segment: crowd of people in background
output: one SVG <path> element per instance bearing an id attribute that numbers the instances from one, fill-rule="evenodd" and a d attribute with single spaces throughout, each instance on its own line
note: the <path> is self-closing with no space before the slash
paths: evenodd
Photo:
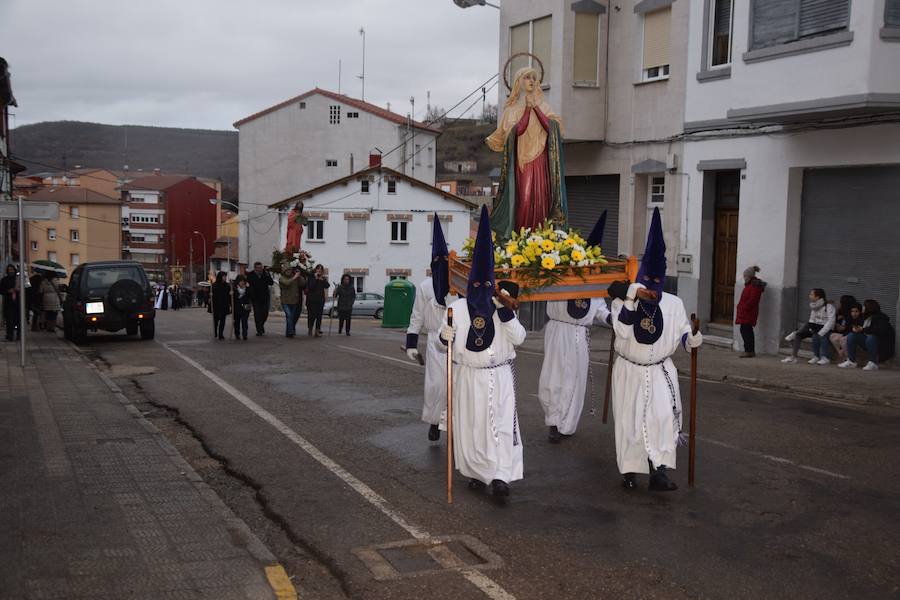
<path id="1" fill-rule="evenodd" d="M 0 295 L 3 301 L 3 318 L 6 325 L 6 341 L 20 340 L 20 303 L 24 298 L 26 311 L 26 322 L 30 321 L 31 330 L 35 332 L 44 331 L 51 333 L 55 331 L 58 317 L 65 297 L 66 286 L 60 283 L 58 274 L 52 271 L 35 269 L 29 280 L 24 295 L 21 291 L 17 268 L 12 264 L 8 264 L 4 274 L 0 281 Z"/>

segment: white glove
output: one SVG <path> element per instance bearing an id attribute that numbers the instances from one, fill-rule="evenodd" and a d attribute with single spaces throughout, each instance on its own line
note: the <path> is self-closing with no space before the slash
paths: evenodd
<path id="1" fill-rule="evenodd" d="M 699 332 L 695 335 L 689 333 L 687 337 L 687 346 L 690 348 L 696 348 L 700 346 L 703 341 L 703 334 Z"/>
<path id="2" fill-rule="evenodd" d="M 455 337 L 455 329 L 453 326 L 444 324 L 442 327 L 440 333 L 440 338 L 446 342 L 452 341 Z"/>
<path id="3" fill-rule="evenodd" d="M 414 362 L 418 362 L 419 360 L 419 353 L 417 349 L 415 348 L 409 348 L 405 351 L 409 359 Z"/>

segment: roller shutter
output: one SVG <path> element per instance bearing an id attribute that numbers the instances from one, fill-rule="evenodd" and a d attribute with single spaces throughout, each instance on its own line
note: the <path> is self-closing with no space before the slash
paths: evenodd
<path id="1" fill-rule="evenodd" d="M 900 165 L 839 169 L 807 169 L 804 174 L 802 201 L 800 254 L 798 294 L 799 319 L 806 320 L 809 289 L 816 287 L 824 288 L 829 299 L 837 302 L 842 294 L 854 295 L 860 302 L 869 297 L 877 300 L 896 329 L 898 297 L 900 286 L 900 198 Z"/>
<path id="2" fill-rule="evenodd" d="M 590 176 L 566 176 L 567 195 L 570 225 L 580 231 L 584 237 L 588 236 L 604 210 L 608 210 L 607 220 L 604 232 L 603 252 L 606 256 L 616 256 L 618 252 L 619 179 L 619 175 L 594 175 Z"/>

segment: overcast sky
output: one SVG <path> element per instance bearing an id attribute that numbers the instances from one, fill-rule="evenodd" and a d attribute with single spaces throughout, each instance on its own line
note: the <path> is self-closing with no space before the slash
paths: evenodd
<path id="1" fill-rule="evenodd" d="M 68 120 L 229 130 L 241 118 L 317 86 L 338 91 L 338 60 L 342 60 L 342 92 L 358 98 L 361 92 L 362 44 L 359 27 L 366 29 L 366 100 L 404 114 L 409 111 L 409 96 L 416 97 L 416 119 L 424 116 L 428 89 L 433 103 L 448 108 L 497 71 L 498 10 L 488 7 L 459 8 L 446 0 L 0 0 L 1 56 L 8 60 L 17 103 L 10 126 L 53 120 Z M 497 87 L 487 97 L 496 103 Z"/>

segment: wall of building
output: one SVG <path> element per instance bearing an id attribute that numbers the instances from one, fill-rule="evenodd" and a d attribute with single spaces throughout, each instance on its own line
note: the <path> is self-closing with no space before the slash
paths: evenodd
<path id="1" fill-rule="evenodd" d="M 447 199 L 438 193 L 401 181 L 397 181 L 397 194 L 387 194 L 387 183 L 371 184 L 371 193 L 346 197 L 348 193 L 359 186 L 358 182 L 332 187 L 305 201 L 305 210 L 312 218 L 328 213 L 324 225 L 324 241 L 318 242 L 308 240 L 308 226 L 303 237 L 302 248 L 312 254 L 316 262 L 322 263 L 328 270 L 330 281 L 337 282 L 346 270 L 366 272 L 365 291 L 382 293 L 389 280 L 388 269 L 409 270 L 409 280 L 417 282 L 426 276 L 431 257 L 432 213 L 438 211 L 449 248 L 459 250 L 470 233 L 471 209 L 464 204 Z M 366 243 L 348 243 L 348 224 L 346 216 L 366 216 Z M 408 243 L 391 243 L 391 215 L 402 215 L 411 219 L 407 224 Z M 283 213 L 280 220 L 279 245 L 285 246 L 287 226 L 287 214 Z"/>
<path id="2" fill-rule="evenodd" d="M 48 260 L 52 251 L 56 256 L 56 261 L 70 271 L 78 264 L 93 261 L 121 259 L 121 206 L 114 204 L 60 204 L 60 215 L 57 221 L 37 221 L 27 222 L 26 251 L 29 263 L 39 259 Z M 48 231 L 52 229 L 56 231 L 56 239 L 50 241 Z M 78 231 L 78 241 L 72 241 L 72 230 Z M 70 215 L 75 207 L 79 218 L 74 218 Z M 32 248 L 32 242 L 37 242 L 37 249 Z M 73 255 L 77 255 L 77 263 L 73 262 Z"/>
<path id="3" fill-rule="evenodd" d="M 761 267 L 760 277 L 769 282 L 761 306 L 756 345 L 764 352 L 776 352 L 783 334 L 794 327 L 796 320 L 804 318 L 797 306 L 797 292 L 802 184 L 803 168 L 900 164 L 900 124 L 895 123 L 824 131 L 809 131 L 789 135 L 765 135 L 727 138 L 685 144 L 685 167 L 691 174 L 691 186 L 683 191 L 687 202 L 684 226 L 686 245 L 683 251 L 693 256 L 693 272 L 679 277 L 678 289 L 689 311 L 696 309 L 702 320 L 709 317 L 711 262 L 710 246 L 713 226 L 709 212 L 704 216 L 704 196 L 709 207 L 709 183 L 696 168 L 701 160 L 730 158 L 746 160 L 747 167 L 741 173 L 735 304 L 741 293 L 741 271 L 754 264 Z M 740 339 L 735 326 L 735 348 Z"/>
<path id="4" fill-rule="evenodd" d="M 300 110 L 298 102 L 261 116 L 240 126 L 239 147 L 239 196 L 241 200 L 241 262 L 252 262 L 259 260 L 268 262 L 277 244 L 277 216 L 266 206 L 368 167 L 369 155 L 377 147 L 386 153 L 403 142 L 407 131 L 405 127 L 348 105 L 341 105 L 341 124 L 329 124 L 329 108 L 340 103 L 329 97 L 315 94 L 304 99 L 307 108 Z M 430 163 L 427 150 L 422 150 L 420 165 L 413 160 L 402 166 L 404 151 L 400 148 L 384 158 L 384 164 L 433 185 L 435 181 L 435 154 L 433 150 Z M 435 149 L 435 134 L 416 130 L 415 138 L 406 144 L 406 157 L 411 156 L 415 144 Z M 326 167 L 326 160 L 337 160 L 337 167 Z M 347 112 L 358 113 L 359 118 L 347 119 Z"/>
<path id="5" fill-rule="evenodd" d="M 174 185 L 163 192 L 163 203 L 165 207 L 167 250 L 170 264 L 190 265 L 191 261 L 191 249 L 193 249 L 193 263 L 196 269 L 204 263 L 204 250 L 207 257 L 213 253 L 215 240 L 217 235 L 217 207 L 208 201 L 215 196 L 215 190 L 194 179 L 188 179 Z M 195 235 L 193 231 L 199 231 L 202 235 Z"/>

